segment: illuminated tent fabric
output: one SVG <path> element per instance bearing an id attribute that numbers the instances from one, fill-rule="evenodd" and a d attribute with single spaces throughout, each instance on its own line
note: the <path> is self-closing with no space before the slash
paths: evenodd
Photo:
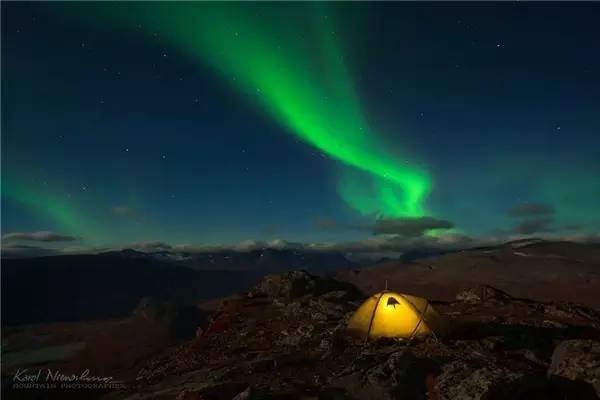
<path id="1" fill-rule="evenodd" d="M 423 336 L 433 334 L 440 328 L 440 317 L 426 299 L 388 291 L 383 291 L 372 296 L 363 303 L 353 315 L 349 321 L 348 326 L 348 332 L 366 339 L 383 337 L 402 338 L 408 339 L 418 336 Z"/>

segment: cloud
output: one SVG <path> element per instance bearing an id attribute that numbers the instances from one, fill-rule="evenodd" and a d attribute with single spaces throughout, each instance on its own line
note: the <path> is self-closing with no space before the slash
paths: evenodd
<path id="1" fill-rule="evenodd" d="M 2 240 L 11 241 L 28 241 L 51 242 L 58 242 L 75 241 L 80 239 L 74 236 L 47 231 L 38 231 L 36 232 L 18 232 L 8 233 L 2 236 Z"/>
<path id="2" fill-rule="evenodd" d="M 162 241 L 155 241 L 149 240 L 151 241 L 144 241 L 133 243 L 124 247 L 136 250 L 146 252 L 167 251 L 171 251 L 174 247 L 169 244 Z"/>
<path id="3" fill-rule="evenodd" d="M 336 242 L 296 242 L 283 240 L 261 241 L 250 240 L 228 245 L 197 245 L 183 244 L 173 246 L 173 252 L 200 253 L 226 251 L 249 251 L 270 248 L 270 249 L 324 252 L 359 253 L 393 252 L 398 253 L 426 248 L 455 249 L 476 246 L 490 242 L 485 242 L 460 234 L 447 234 L 436 237 L 426 236 L 408 238 L 397 235 L 385 235 L 369 237 L 363 240 Z"/>
<path id="4" fill-rule="evenodd" d="M 554 222 L 554 209 L 551 204 L 537 203 L 528 203 L 518 205 L 509 210 L 509 216 L 519 218 L 522 220 L 514 228 L 513 233 L 528 235 L 535 233 L 551 232 L 553 230 L 551 226 Z"/>
<path id="5" fill-rule="evenodd" d="M 513 217 L 522 217 L 541 216 L 554 215 L 554 209 L 551 205 L 547 204 L 539 203 L 526 203 L 514 207 L 509 211 L 509 215 Z"/>
<path id="6" fill-rule="evenodd" d="M 100 253 L 113 250 L 113 248 L 102 246 L 68 246 L 60 249 L 60 254 L 66 255 L 85 254 L 93 254 Z"/>
<path id="7" fill-rule="evenodd" d="M 328 250 L 333 250 L 346 253 L 394 252 L 398 253 L 402 253 L 419 249 L 428 248 L 453 249 L 463 248 L 478 245 L 477 241 L 465 235 L 450 234 L 437 237 L 425 236 L 408 238 L 396 235 L 394 236 L 382 236 L 369 238 L 364 240 L 345 242 L 331 243 L 330 245 L 316 244 L 310 246 L 315 249 Z"/>
<path id="8" fill-rule="evenodd" d="M 414 237 L 409 237 L 398 235 L 385 235 L 371 236 L 362 240 L 335 242 L 296 242 L 279 239 L 270 241 L 250 240 L 232 244 L 211 245 L 203 244 L 180 244 L 172 245 L 162 241 L 143 241 L 119 248 L 75 246 L 60 248 L 47 248 L 13 243 L 3 246 L 2 253 L 2 258 L 24 258 L 57 255 L 94 254 L 112 250 L 131 248 L 140 251 L 147 252 L 168 251 L 175 254 L 188 253 L 205 253 L 231 251 L 237 251 L 241 252 L 267 249 L 290 250 L 313 252 L 335 252 L 342 253 L 351 258 L 375 258 L 382 256 L 396 257 L 408 252 L 428 249 L 450 251 L 466 249 L 475 247 L 500 245 L 509 241 L 528 238 L 527 233 L 517 233 L 510 231 L 499 231 L 484 235 L 473 237 L 462 234 L 451 233 L 441 234 L 435 237 L 426 235 Z M 580 234 L 565 237 L 547 226 L 553 221 L 549 219 L 541 222 L 537 220 L 526 221 L 530 226 L 520 229 L 529 232 L 537 232 L 541 229 L 548 233 L 543 238 L 550 240 L 565 240 L 588 243 L 600 243 L 600 234 Z"/>
<path id="9" fill-rule="evenodd" d="M 518 224 L 515 228 L 515 232 L 521 234 L 530 234 L 544 232 L 548 232 L 552 231 L 551 225 L 554 221 L 553 218 L 543 218 L 529 219 L 524 221 Z"/>
<path id="10" fill-rule="evenodd" d="M 2 245 L 2 258 L 28 258 L 55 255 L 59 254 L 61 250 L 47 248 L 36 246 L 15 244 Z"/>
<path id="11" fill-rule="evenodd" d="M 374 223 L 364 224 L 354 224 L 342 223 L 331 218 L 322 217 L 317 219 L 316 223 L 319 228 L 326 230 L 343 229 L 348 230 L 365 231 L 370 232 L 376 235 L 382 234 L 393 235 L 399 235 L 405 237 L 417 237 L 424 236 L 429 230 L 444 229 L 450 229 L 455 225 L 451 222 L 446 220 L 425 216 L 424 217 L 408 218 L 379 218 Z"/>
<path id="12" fill-rule="evenodd" d="M 29 258 L 49 256 L 87 254 L 94 254 L 109 250 L 109 248 L 103 247 L 79 246 L 69 246 L 61 248 L 54 248 L 30 245 L 13 243 L 9 243 L 2 246 L 2 258 Z"/>
<path id="13" fill-rule="evenodd" d="M 236 251 L 241 252 L 266 249 L 287 250 L 296 250 L 307 249 L 309 245 L 305 243 L 288 241 L 281 239 L 277 239 L 268 241 L 256 240 L 247 240 L 232 244 L 212 245 L 207 245 L 179 244 L 172 247 L 174 252 L 198 253 L 231 251 Z"/>
<path id="14" fill-rule="evenodd" d="M 564 240 L 591 244 L 600 244 L 600 234 L 596 233 L 590 233 L 588 234 L 581 234 L 563 237 L 560 239 Z"/>
<path id="15" fill-rule="evenodd" d="M 305 244 L 300 242 L 294 242 L 281 239 L 274 239 L 276 240 L 264 241 L 256 241 L 252 240 L 240 242 L 232 248 L 238 251 L 245 251 L 258 250 L 268 248 L 280 250 L 286 250 L 301 249 L 305 248 Z"/>
<path id="16" fill-rule="evenodd" d="M 454 226 L 450 221 L 438 219 L 431 217 L 420 217 L 416 218 L 405 218 L 383 219 L 378 219 L 373 226 L 373 234 L 395 234 L 404 237 L 419 237 L 424 235 L 427 231 L 439 229 L 449 229 Z"/>
<path id="17" fill-rule="evenodd" d="M 279 239 L 270 241 L 248 240 L 232 244 L 212 245 L 201 244 L 195 245 L 186 244 L 172 245 L 162 241 L 140 241 L 121 248 L 123 249 L 130 248 L 139 251 L 147 252 L 168 251 L 174 253 L 204 253 L 228 251 L 236 251 L 241 252 L 266 249 L 289 250 L 312 252 L 338 252 L 346 254 L 360 254 L 391 253 L 395 255 L 409 251 L 426 248 L 447 249 L 457 249 L 479 245 L 480 242 L 464 235 L 449 234 L 437 237 L 426 236 L 409 238 L 393 235 L 372 236 L 363 240 L 340 242 L 296 242 Z M 23 258 L 53 255 L 93 254 L 111 250 L 107 248 L 79 247 L 69 247 L 54 249 L 15 244 L 9 247 L 3 248 L 2 256 L 8 258 Z"/>

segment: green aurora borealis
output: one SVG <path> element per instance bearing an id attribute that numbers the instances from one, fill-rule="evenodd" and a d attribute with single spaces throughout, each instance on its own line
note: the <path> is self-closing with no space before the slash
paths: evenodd
<path id="1" fill-rule="evenodd" d="M 87 217 L 86 213 L 80 210 L 74 202 L 70 201 L 61 195 L 52 193 L 48 190 L 41 190 L 39 186 L 25 183 L 27 180 L 23 176 L 11 177 L 4 174 L 2 181 L 2 192 L 6 199 L 13 201 L 27 208 L 43 221 L 49 222 L 53 226 L 63 232 L 80 232 L 87 231 L 91 233 L 91 237 L 98 238 L 107 238 L 94 220 Z"/>
<path id="2" fill-rule="evenodd" d="M 338 193 L 347 205 L 364 215 L 391 217 L 418 217 L 424 214 L 426 197 L 431 189 L 431 179 L 425 170 L 407 163 L 408 155 L 397 150 L 389 151 L 369 125 L 360 104 L 335 25 L 327 14 L 325 5 L 314 4 L 303 8 L 287 7 L 283 18 L 268 7 L 224 3 L 208 4 L 202 7 L 192 4 L 171 8 L 163 4 L 153 4 L 147 7 L 136 7 L 135 16 L 122 9 L 108 19 L 131 26 L 135 20 L 142 27 L 153 27 L 145 35 L 150 38 L 155 29 L 175 47 L 202 63 L 209 65 L 235 89 L 245 94 L 259 107 L 285 127 L 287 131 L 348 167 L 357 169 L 370 175 L 370 182 L 357 178 L 355 172 L 344 173 L 338 184 Z M 289 29 L 288 18 L 301 19 L 309 29 L 300 33 Z"/>

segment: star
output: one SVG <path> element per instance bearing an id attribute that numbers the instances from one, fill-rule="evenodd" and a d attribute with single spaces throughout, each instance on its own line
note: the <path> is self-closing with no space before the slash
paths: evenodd
<path id="1" fill-rule="evenodd" d="M 166 155 L 164 153 L 161 157 L 163 160 L 166 159 Z"/>
<path id="2" fill-rule="evenodd" d="M 129 152 L 129 148 L 125 148 L 124 150 L 125 152 Z"/>

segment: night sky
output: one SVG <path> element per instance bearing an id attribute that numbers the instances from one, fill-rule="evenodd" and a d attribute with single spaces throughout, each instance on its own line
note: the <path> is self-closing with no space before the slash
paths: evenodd
<path id="1" fill-rule="evenodd" d="M 600 4 L 588 3 L 293 3 L 2 3 L 2 245 L 24 248 L 51 247 L 67 251 L 146 244 L 161 247 L 186 244 L 199 247 L 283 240 L 302 243 L 393 243 L 401 248 L 406 241 L 465 242 L 533 236 L 588 238 L 600 233 Z"/>

